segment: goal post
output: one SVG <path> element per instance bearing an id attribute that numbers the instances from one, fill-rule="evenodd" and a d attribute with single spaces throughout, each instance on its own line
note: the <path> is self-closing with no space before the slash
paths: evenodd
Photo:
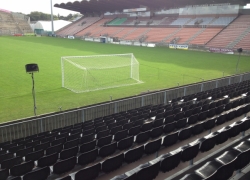
<path id="1" fill-rule="evenodd" d="M 116 54 L 104 55 L 82 56 L 73 56 L 61 57 L 62 81 L 62 87 L 66 88 L 76 93 L 86 92 L 118 87 L 125 86 L 133 85 L 138 84 L 143 82 L 139 78 L 139 63 L 136 59 L 132 53 L 128 54 Z"/>

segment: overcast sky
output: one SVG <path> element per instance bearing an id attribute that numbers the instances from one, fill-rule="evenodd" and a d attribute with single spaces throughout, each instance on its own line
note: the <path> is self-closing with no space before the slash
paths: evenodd
<path id="1" fill-rule="evenodd" d="M 37 11 L 50 14 L 51 10 L 50 9 L 50 0 L 0 0 L 0 9 L 3 9 L 8 10 L 14 12 L 21 12 L 25 14 L 29 14 L 32 11 Z M 60 8 L 53 7 L 53 14 L 56 15 L 59 13 L 61 15 L 66 16 L 71 13 L 73 14 L 78 12 L 64 10 Z M 62 3 L 73 2 L 77 0 L 75 0 L 52 0 L 53 4 L 53 5 L 57 3 L 59 4 Z M 247 8 L 250 8 L 250 4 L 248 4 Z M 78 1 L 82 1 L 80 0 L 78 0 Z"/>
<path id="2" fill-rule="evenodd" d="M 14 12 L 21 12 L 25 14 L 29 14 L 32 11 L 37 11 L 50 14 L 51 10 L 50 9 L 50 0 L 0 0 L 0 9 L 3 9 L 8 10 Z M 71 13 L 73 14 L 78 13 L 73 11 L 64 10 L 60 8 L 53 7 L 53 14 L 56 15 L 59 13 L 61 15 L 66 16 Z M 62 3 L 73 2 L 77 0 L 52 0 L 53 5 L 57 3 L 59 4 Z"/>

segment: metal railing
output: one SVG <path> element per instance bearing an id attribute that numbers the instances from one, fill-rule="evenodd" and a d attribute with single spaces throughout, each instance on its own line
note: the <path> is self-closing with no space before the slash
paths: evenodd
<path id="1" fill-rule="evenodd" d="M 167 104 L 171 100 L 180 97 L 196 93 L 213 89 L 248 80 L 250 80 L 250 73 L 246 73 L 222 78 L 213 80 L 205 81 L 188 85 L 176 87 L 155 92 L 145 94 L 122 99 L 99 104 L 72 110 L 43 116 L 44 117 L 35 117 L 32 119 L 21 120 L 21 121 L 10 122 L 0 125 L 0 142 L 10 141 L 11 140 L 16 139 L 51 130 L 78 123 L 90 120 L 99 117 L 106 116 L 112 114 L 137 108 L 148 105 Z"/>

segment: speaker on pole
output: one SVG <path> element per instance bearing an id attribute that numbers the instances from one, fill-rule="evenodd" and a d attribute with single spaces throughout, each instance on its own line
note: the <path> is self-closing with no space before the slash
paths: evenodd
<path id="1" fill-rule="evenodd" d="M 26 73 L 31 73 L 40 71 L 39 70 L 39 68 L 37 64 L 31 63 L 33 64 L 27 64 L 25 65 L 26 71 Z"/>
<path id="2" fill-rule="evenodd" d="M 241 52 L 242 54 L 243 50 L 242 48 L 238 48 L 237 50 L 240 54 Z"/>

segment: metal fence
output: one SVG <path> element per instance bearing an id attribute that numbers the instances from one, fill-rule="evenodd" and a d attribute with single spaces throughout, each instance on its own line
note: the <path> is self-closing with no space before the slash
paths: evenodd
<path id="1" fill-rule="evenodd" d="M 0 125 L 0 142 L 3 142 L 24 137 L 43 132 L 48 131 L 70 125 L 90 120 L 95 118 L 133 109 L 148 105 L 166 104 L 171 100 L 180 97 L 220 87 L 226 86 L 231 84 L 238 83 L 243 81 L 250 80 L 250 73 L 241 74 L 203 82 L 173 88 L 159 91 L 131 97 L 124 99 L 113 101 L 91 106 L 64 112 L 49 115 L 42 117 L 34 117 L 34 119 L 29 119 L 20 121 L 12 122 Z"/>

